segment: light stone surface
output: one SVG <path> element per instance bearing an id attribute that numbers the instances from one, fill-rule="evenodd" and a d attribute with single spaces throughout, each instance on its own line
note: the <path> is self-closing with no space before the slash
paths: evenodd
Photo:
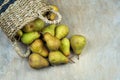
<path id="1" fill-rule="evenodd" d="M 68 37 L 69 37 L 74 34 L 79 34 L 84 35 L 87 39 L 87 44 L 84 50 L 80 56 L 80 60 L 77 60 L 75 57 L 74 60 L 77 63 L 58 66 L 51 67 L 38 70 L 35 70 L 29 67 L 27 59 L 24 59 L 18 56 L 11 45 L 11 44 L 8 39 L 2 31 L 0 29 L 0 80 L 120 80 L 120 0 L 49 0 L 50 3 L 58 6 L 63 17 L 62 23 L 66 24 L 68 25 L 70 29 L 70 33 Z"/>

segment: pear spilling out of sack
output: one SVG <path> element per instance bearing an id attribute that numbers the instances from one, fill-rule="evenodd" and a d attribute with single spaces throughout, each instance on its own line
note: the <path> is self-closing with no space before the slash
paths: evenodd
<path id="1" fill-rule="evenodd" d="M 61 43 L 59 39 L 53 36 L 49 33 L 45 33 L 44 35 L 44 39 L 46 42 L 46 44 L 49 50 L 58 50 L 60 46 Z"/>
<path id="2" fill-rule="evenodd" d="M 62 38 L 66 37 L 69 32 L 69 30 L 68 26 L 64 25 L 60 25 L 56 27 L 56 36 L 58 39 L 62 39 Z"/>
<path id="3" fill-rule="evenodd" d="M 61 44 L 60 49 L 65 56 L 69 56 L 70 54 L 70 42 L 68 38 L 64 38 L 61 40 Z"/>
<path id="4" fill-rule="evenodd" d="M 36 39 L 40 37 L 40 34 L 37 32 L 30 32 L 28 33 L 24 33 L 22 37 L 21 36 L 21 40 L 24 44 L 28 44 L 26 45 L 30 44 Z"/>
<path id="5" fill-rule="evenodd" d="M 56 25 L 54 24 L 52 24 L 48 26 L 43 29 L 42 32 L 44 34 L 47 32 L 51 34 L 53 37 L 55 35 L 55 31 Z"/>
<path id="6" fill-rule="evenodd" d="M 66 63 L 70 62 L 68 61 L 70 60 L 59 51 L 51 51 L 49 54 L 49 62 L 54 65 Z"/>
<path id="7" fill-rule="evenodd" d="M 45 22 L 40 19 L 37 19 L 27 24 L 23 27 L 23 31 L 26 32 L 39 31 L 41 31 L 43 28 L 45 24 Z"/>
<path id="8" fill-rule="evenodd" d="M 36 39 L 30 46 L 31 51 L 35 53 L 41 53 L 43 47 L 43 43 L 41 39 Z"/>
<path id="9" fill-rule="evenodd" d="M 38 54 L 36 53 L 32 53 L 29 57 L 29 65 L 33 68 L 38 69 L 43 68 L 49 66 L 49 62 L 44 58 Z"/>
<path id="10" fill-rule="evenodd" d="M 86 38 L 84 36 L 80 35 L 73 35 L 70 39 L 71 46 L 75 54 L 80 55 L 82 51 L 86 44 Z"/>

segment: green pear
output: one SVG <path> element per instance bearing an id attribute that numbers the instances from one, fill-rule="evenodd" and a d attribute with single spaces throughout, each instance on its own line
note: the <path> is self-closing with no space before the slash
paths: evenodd
<path id="1" fill-rule="evenodd" d="M 41 52 L 43 48 L 43 43 L 41 39 L 36 39 L 30 46 L 31 51 L 35 53 L 41 53 Z"/>
<path id="2" fill-rule="evenodd" d="M 78 55 L 80 55 L 82 51 L 86 44 L 86 38 L 84 36 L 80 35 L 73 35 L 70 39 L 70 43 L 74 53 Z"/>
<path id="3" fill-rule="evenodd" d="M 44 57 L 47 57 L 48 55 L 48 51 L 44 45 L 40 53 L 39 54 Z"/>
<path id="4" fill-rule="evenodd" d="M 69 56 L 70 54 L 70 42 L 68 38 L 63 38 L 61 41 L 60 49 L 65 56 Z"/>
<path id="5" fill-rule="evenodd" d="M 59 51 L 51 51 L 49 54 L 49 58 L 48 56 L 49 60 L 49 61 L 51 64 L 55 64 L 55 65 L 64 63 L 68 63 L 69 61 L 70 60 Z"/>
<path id="6" fill-rule="evenodd" d="M 65 25 L 60 25 L 56 27 L 56 36 L 58 39 L 62 39 L 62 38 L 66 37 L 69 32 L 69 28 Z"/>
<path id="7" fill-rule="evenodd" d="M 18 30 L 17 32 L 17 36 L 22 37 L 23 33 L 22 30 Z"/>
<path id="8" fill-rule="evenodd" d="M 34 23 L 34 28 L 35 26 L 34 30 L 37 31 L 41 31 L 45 25 L 45 22 L 40 19 L 36 19 L 33 23 Z"/>
<path id="9" fill-rule="evenodd" d="M 38 54 L 36 53 L 32 53 L 29 57 L 29 65 L 33 68 L 38 69 L 43 68 L 49 66 L 49 62 L 44 58 Z"/>
<path id="10" fill-rule="evenodd" d="M 22 31 L 23 30 L 25 32 L 30 32 L 34 31 L 34 27 L 35 29 L 34 24 L 35 23 L 31 22 L 27 24 L 23 27 Z"/>
<path id="11" fill-rule="evenodd" d="M 43 29 L 42 32 L 44 34 L 47 32 L 51 34 L 53 37 L 55 34 L 55 29 L 56 25 L 54 24 L 52 24 L 48 26 Z"/>
<path id="12" fill-rule="evenodd" d="M 25 44 L 30 44 L 36 39 L 40 37 L 40 34 L 37 32 L 30 32 L 28 33 L 24 33 L 22 37 L 21 36 L 21 41 Z"/>
<path id="13" fill-rule="evenodd" d="M 43 35 L 44 36 L 44 40 L 46 41 L 46 44 L 49 50 L 58 50 L 60 46 L 61 43 L 59 39 L 53 36 L 49 33 L 48 32 Z"/>

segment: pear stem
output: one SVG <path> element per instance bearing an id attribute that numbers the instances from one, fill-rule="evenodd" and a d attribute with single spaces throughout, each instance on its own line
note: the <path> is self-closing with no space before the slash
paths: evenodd
<path id="1" fill-rule="evenodd" d="M 76 63 L 70 58 L 69 58 L 69 62 Z"/>
<path id="2" fill-rule="evenodd" d="M 79 55 L 77 55 L 77 59 L 79 60 Z"/>

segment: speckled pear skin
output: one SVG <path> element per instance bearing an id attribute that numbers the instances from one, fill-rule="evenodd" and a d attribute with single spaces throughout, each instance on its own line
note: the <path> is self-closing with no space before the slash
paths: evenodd
<path id="1" fill-rule="evenodd" d="M 21 36 L 21 40 L 24 44 L 28 44 L 26 45 L 30 44 L 36 39 L 40 37 L 40 34 L 37 32 L 30 32 L 28 33 L 24 33 L 22 37 Z"/>
<path id="2" fill-rule="evenodd" d="M 80 55 L 82 51 L 86 44 L 86 38 L 84 36 L 80 35 L 73 35 L 70 39 L 70 43 L 73 50 L 75 54 Z"/>
<path id="3" fill-rule="evenodd" d="M 63 38 L 61 41 L 60 49 L 65 56 L 69 56 L 70 54 L 70 42 L 68 38 Z"/>
<path id="4" fill-rule="evenodd" d="M 64 63 L 68 63 L 68 61 L 69 61 L 67 57 L 63 55 L 60 51 L 51 51 L 49 54 L 49 62 L 54 65 L 63 64 Z"/>
<path id="5" fill-rule="evenodd" d="M 60 46 L 61 43 L 59 39 L 53 36 L 49 33 L 45 33 L 44 35 L 44 39 L 46 42 L 46 44 L 49 50 L 53 51 L 54 50 L 58 50 Z"/>

